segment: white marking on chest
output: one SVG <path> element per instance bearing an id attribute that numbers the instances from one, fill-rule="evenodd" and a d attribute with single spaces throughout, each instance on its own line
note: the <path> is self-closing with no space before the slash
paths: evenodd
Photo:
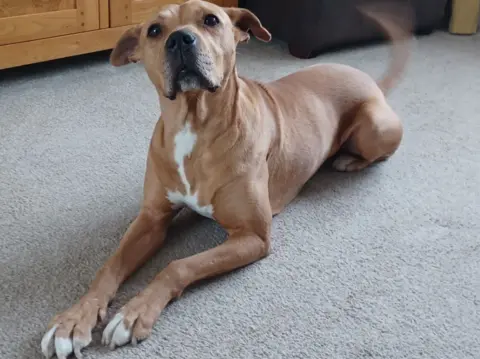
<path id="1" fill-rule="evenodd" d="M 179 191 L 167 191 L 167 199 L 175 206 L 182 205 L 186 205 L 198 213 L 206 217 L 212 218 L 213 214 L 213 207 L 211 204 L 204 206 L 200 206 L 198 200 L 198 193 L 191 193 L 191 186 L 186 176 L 185 167 L 185 159 L 191 155 L 197 139 L 197 135 L 192 131 L 190 123 L 188 121 L 182 130 L 178 132 L 174 139 L 174 159 L 178 167 L 178 172 L 181 180 L 185 188 L 186 193 L 184 194 Z"/>

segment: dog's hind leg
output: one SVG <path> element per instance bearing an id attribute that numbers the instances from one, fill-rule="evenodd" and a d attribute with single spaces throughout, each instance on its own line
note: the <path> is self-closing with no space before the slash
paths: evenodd
<path id="1" fill-rule="evenodd" d="M 358 111 L 353 122 L 353 128 L 344 146 L 350 153 L 340 155 L 335 159 L 332 165 L 336 169 L 340 171 L 358 171 L 377 161 L 384 160 L 393 154 L 399 146 L 403 135 L 403 129 L 400 120 L 388 104 L 383 100 L 374 100 L 364 104 Z"/>

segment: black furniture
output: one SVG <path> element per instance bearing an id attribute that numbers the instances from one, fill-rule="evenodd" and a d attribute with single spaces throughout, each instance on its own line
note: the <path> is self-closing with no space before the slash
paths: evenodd
<path id="1" fill-rule="evenodd" d="M 239 5 L 248 9 L 255 13 L 273 36 L 288 43 L 289 49 L 292 55 L 302 58 L 309 58 L 331 49 L 346 46 L 385 39 L 385 35 L 377 25 L 358 11 L 356 6 L 373 2 L 365 0 L 241 0 Z M 447 0 L 395 0 L 399 2 L 409 4 L 414 14 L 414 29 L 416 33 L 425 34 L 432 32 L 441 24 L 445 14 Z M 374 3 L 385 5 L 387 0 L 374 0 Z"/>

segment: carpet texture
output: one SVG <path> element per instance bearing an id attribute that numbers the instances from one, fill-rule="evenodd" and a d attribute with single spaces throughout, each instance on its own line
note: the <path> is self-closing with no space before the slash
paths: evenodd
<path id="1" fill-rule="evenodd" d="M 194 286 L 163 312 L 150 338 L 135 348 L 128 346 L 111 352 L 99 344 L 102 326 L 94 332 L 94 344 L 85 350 L 85 357 L 109 359 L 187 358 L 205 359 L 292 358 L 447 358 L 451 359 L 480 358 L 480 117 L 480 36 L 458 37 L 439 32 L 414 42 L 414 53 L 403 81 L 390 96 L 390 102 L 405 122 L 405 136 L 401 148 L 391 160 L 358 173 L 337 173 L 325 167 L 308 183 L 295 201 L 274 219 L 272 253 L 268 258 L 225 276 Z M 41 359 L 39 346 L 46 324 L 54 314 L 68 308 L 84 293 L 98 268 L 116 248 L 118 241 L 139 209 L 147 146 L 159 112 L 156 94 L 139 64 L 117 69 L 109 66 L 105 53 L 0 72 L 0 244 L 0 359 Z M 262 80 L 271 80 L 311 64 L 332 61 L 353 65 L 377 77 L 386 69 L 389 48 L 387 44 L 327 54 L 310 61 L 290 57 L 283 43 L 260 44 L 253 42 L 239 49 L 239 73 Z M 217 245 L 226 237 L 215 223 L 186 211 L 181 213 L 170 233 L 166 247 L 121 288 L 109 312 L 109 318 L 173 259 L 184 257 Z"/>

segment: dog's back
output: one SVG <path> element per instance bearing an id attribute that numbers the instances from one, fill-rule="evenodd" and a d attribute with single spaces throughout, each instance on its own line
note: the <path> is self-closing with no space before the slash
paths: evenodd
<path id="1" fill-rule="evenodd" d="M 308 67 L 264 85 L 260 85 L 263 90 L 264 103 L 268 104 L 267 112 L 258 116 L 276 123 L 276 138 L 272 139 L 273 147 L 269 168 L 271 175 L 280 177 L 270 189 L 273 198 L 282 199 L 285 203 L 275 204 L 280 208 L 295 196 L 303 183 L 315 173 L 320 165 L 329 157 L 333 155 L 344 145 L 358 154 L 357 147 L 364 148 L 363 144 L 377 137 L 376 128 L 392 129 L 391 138 L 386 145 L 379 145 L 379 153 L 372 154 L 362 165 L 366 165 L 380 158 L 388 157 L 398 146 L 402 132 L 398 119 L 386 102 L 385 95 L 397 82 L 405 69 L 409 55 L 407 40 L 410 36 L 410 24 L 411 18 L 407 7 L 396 5 L 387 8 L 383 7 L 365 7 L 360 10 L 378 23 L 392 41 L 392 59 L 387 71 L 379 81 L 375 81 L 369 74 L 350 66 L 332 63 L 320 64 Z M 354 139 L 355 131 L 369 125 L 373 132 L 371 138 L 368 134 L 358 143 Z"/>

